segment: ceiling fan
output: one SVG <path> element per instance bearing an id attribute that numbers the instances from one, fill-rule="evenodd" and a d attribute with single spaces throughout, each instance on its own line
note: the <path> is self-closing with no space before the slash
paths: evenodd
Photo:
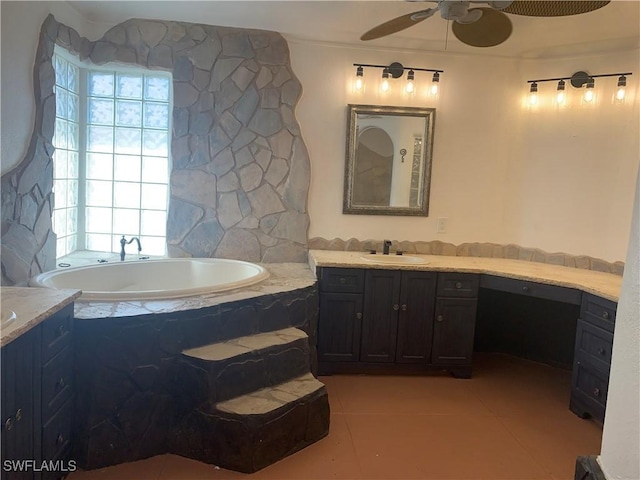
<path id="1" fill-rule="evenodd" d="M 461 42 L 471 46 L 480 47 L 489 47 L 499 45 L 508 39 L 512 32 L 512 24 L 506 13 L 526 16 L 549 17 L 575 15 L 592 11 L 601 8 L 608 4 L 611 0 L 595 1 L 569 0 L 552 1 L 548 0 L 512 1 L 499 1 L 426 0 L 438 4 L 433 8 L 429 8 L 411 13 L 392 19 L 373 28 L 361 36 L 361 40 L 371 40 L 383 37 L 398 32 L 423 21 L 439 12 L 442 18 L 452 21 L 452 30 L 454 34 Z M 470 8 L 471 4 L 483 4 L 487 6 L 475 8 Z"/>

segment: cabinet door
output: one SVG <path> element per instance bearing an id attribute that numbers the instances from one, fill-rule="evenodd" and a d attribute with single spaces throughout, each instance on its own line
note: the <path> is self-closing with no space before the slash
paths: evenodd
<path id="1" fill-rule="evenodd" d="M 436 318 L 434 324 L 434 331 L 432 361 L 433 365 L 470 365 L 472 360 L 474 337 L 476 306 L 477 300 L 468 298 L 438 298 L 436 302 Z"/>
<path id="2" fill-rule="evenodd" d="M 322 293 L 320 300 L 320 308 L 318 328 L 318 360 L 332 362 L 357 362 L 359 357 L 363 299 L 361 294 L 339 293 Z"/>
<path id="3" fill-rule="evenodd" d="M 30 460 L 34 459 L 36 445 L 34 433 L 35 422 L 34 417 L 35 412 L 34 403 L 39 392 L 37 385 L 40 380 L 39 367 L 36 363 L 38 359 L 36 348 L 40 330 L 36 327 L 2 348 L 1 352 L 2 370 L 2 398 L 1 402 L 2 418 L 2 466 L 5 467 L 5 461 Z M 23 471 L 14 468 L 8 469 L 2 468 L 1 479 L 28 479 L 33 478 L 33 470 Z"/>
<path id="4" fill-rule="evenodd" d="M 364 313 L 362 328 L 362 338 L 360 360 L 364 362 L 394 362 L 395 358 L 399 304 L 401 272 L 388 270 L 368 270 L 365 275 L 365 290 Z"/>
<path id="5" fill-rule="evenodd" d="M 398 320 L 398 329 L 396 363 L 418 363 L 425 364 L 431 361 L 431 353 L 437 272 L 416 272 L 402 271 L 400 302 L 400 312 Z"/>

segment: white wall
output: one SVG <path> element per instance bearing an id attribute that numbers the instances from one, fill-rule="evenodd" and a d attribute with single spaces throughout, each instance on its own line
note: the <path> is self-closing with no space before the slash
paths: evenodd
<path id="1" fill-rule="evenodd" d="M 635 480 L 640 478 L 640 170 L 637 177 L 635 202 L 629 246 L 621 293 L 617 310 L 610 380 L 600 462 L 606 477 L 612 480 Z"/>
<path id="2" fill-rule="evenodd" d="M 35 104 L 33 86 L 33 69 L 41 25 L 49 13 L 53 14 L 57 20 L 77 30 L 80 35 L 93 39 L 101 36 L 96 29 L 65 2 L 42 2 L 4 1 L 0 2 L 1 26 L 1 119 L 1 172 L 5 173 L 18 164 L 23 158 L 29 145 L 35 118 Z"/>
<path id="3" fill-rule="evenodd" d="M 440 240 L 454 243 L 491 241 L 592 256 L 614 261 L 625 259 L 633 193 L 633 179 L 638 165 L 640 104 L 637 94 L 640 62 L 638 50 L 613 55 L 518 62 L 500 58 L 467 56 L 444 53 L 427 54 L 343 47 L 290 40 L 293 67 L 305 88 L 297 112 L 312 161 L 312 181 L 308 205 L 311 218 L 310 237 L 377 239 L 392 237 L 398 240 Z M 354 94 L 349 87 L 356 70 L 352 63 L 388 64 L 394 61 L 416 67 L 444 69 L 441 95 L 438 101 L 416 98 L 409 104 L 436 107 L 431 196 L 429 218 L 342 215 L 347 103 L 409 105 L 401 95 L 378 96 L 371 83 L 364 95 Z M 567 76 L 581 68 L 595 74 L 625 70 L 637 72 L 629 78 L 629 95 L 626 105 L 613 105 L 601 98 L 596 108 L 584 109 L 574 103 L 562 111 L 542 106 L 533 112 L 521 106 L 528 90 L 526 79 Z M 436 234 L 437 217 L 448 217 L 448 231 L 443 234 Z M 610 78 L 595 85 L 612 93 L 617 79 Z M 555 91 L 555 82 L 540 85 L 541 99 Z M 380 75 L 380 70 L 365 69 L 365 78 Z M 417 74 L 416 81 L 430 83 L 430 77 Z"/>

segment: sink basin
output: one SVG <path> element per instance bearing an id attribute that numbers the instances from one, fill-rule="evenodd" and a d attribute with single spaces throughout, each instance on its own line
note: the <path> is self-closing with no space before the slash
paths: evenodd
<path id="1" fill-rule="evenodd" d="M 389 255 L 372 254 L 368 255 L 363 255 L 359 258 L 372 263 L 387 264 L 424 264 L 428 263 L 424 258 L 407 255 L 397 255 L 391 254 Z"/>
<path id="2" fill-rule="evenodd" d="M 0 323 L 0 327 L 5 327 L 9 325 L 15 321 L 17 317 L 16 313 L 14 311 L 8 310 L 10 311 L 2 311 L 1 314 Z"/>

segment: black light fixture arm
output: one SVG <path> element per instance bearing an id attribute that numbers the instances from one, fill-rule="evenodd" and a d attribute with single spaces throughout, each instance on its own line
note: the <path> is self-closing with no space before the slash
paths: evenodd
<path id="1" fill-rule="evenodd" d="M 445 70 L 437 69 L 432 69 L 411 67 L 407 67 L 398 62 L 394 62 L 389 65 L 363 64 L 365 63 L 354 63 L 353 66 L 358 67 L 376 68 L 387 69 L 393 78 L 398 78 L 402 75 L 405 70 L 422 71 L 437 73 L 443 73 Z"/>
<path id="2" fill-rule="evenodd" d="M 629 76 L 633 74 L 632 72 L 609 73 L 607 74 L 589 74 L 585 72 L 579 71 L 568 77 L 548 78 L 541 79 L 527 80 L 527 83 L 555 82 L 560 81 L 566 80 L 570 80 L 572 85 L 577 88 L 579 88 L 587 82 L 589 78 L 614 77 Z"/>

